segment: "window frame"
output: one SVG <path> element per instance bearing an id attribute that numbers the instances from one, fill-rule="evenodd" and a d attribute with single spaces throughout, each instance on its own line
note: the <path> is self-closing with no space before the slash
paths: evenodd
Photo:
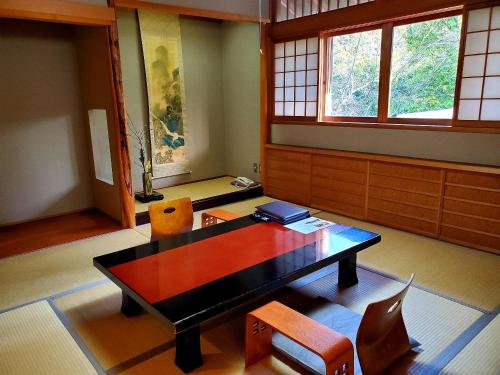
<path id="1" fill-rule="evenodd" d="M 319 110 L 322 99 L 320 98 L 321 92 L 320 84 L 322 68 L 322 59 L 321 40 L 316 33 L 311 34 L 306 34 L 298 38 L 297 37 L 274 41 L 273 46 L 270 50 L 271 73 L 270 75 L 269 106 L 271 109 L 271 121 L 294 123 L 292 122 L 307 123 L 317 123 Z M 274 45 L 281 43 L 284 43 L 292 41 L 296 41 L 310 38 L 318 38 L 318 73 L 316 85 L 316 115 L 312 116 L 286 116 L 288 115 L 279 116 L 275 115 L 275 91 L 276 85 L 275 78 L 277 73 L 275 70 L 275 60 L 276 58 Z M 307 57 L 307 50 L 306 55 Z"/>
<path id="2" fill-rule="evenodd" d="M 463 40 L 463 30 L 465 26 L 465 13 L 467 12 L 460 8 L 459 10 L 446 10 L 428 15 L 424 15 L 410 16 L 402 20 L 391 22 L 380 22 L 375 25 L 356 27 L 345 29 L 324 31 L 320 33 L 320 43 L 323 47 L 324 52 L 321 56 L 321 60 L 323 67 L 320 66 L 323 76 L 321 77 L 320 88 L 321 107 L 318 113 L 318 119 L 321 123 L 332 124 L 339 124 L 354 123 L 370 125 L 370 127 L 376 127 L 380 124 L 397 126 L 418 125 L 441 126 L 451 127 L 456 119 L 457 105 L 456 101 L 459 87 L 461 67 L 460 63 Z M 403 118 L 389 117 L 390 86 L 392 58 L 393 32 L 395 27 L 399 26 L 445 18 L 453 16 L 462 16 L 462 27 L 459 44 L 459 50 L 458 63 L 455 81 L 455 86 L 453 116 L 449 119 Z M 337 36 L 372 30 L 381 29 L 382 33 L 381 40 L 381 48 L 380 61 L 378 107 L 378 113 L 376 117 L 349 117 L 327 116 L 325 113 L 325 105 L 324 105 L 327 87 L 327 82 L 326 78 L 329 71 L 328 52 L 328 37 Z"/>

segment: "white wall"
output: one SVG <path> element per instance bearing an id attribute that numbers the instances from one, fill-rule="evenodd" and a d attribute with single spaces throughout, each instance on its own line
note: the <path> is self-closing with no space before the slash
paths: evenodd
<path id="1" fill-rule="evenodd" d="M 72 36 L 72 28 L 62 25 L 28 21 L 15 21 L 1 20 L 0 26 L 0 168 L 2 179 L 0 186 L 0 225 L 75 211 L 93 206 L 87 138 L 82 115 L 76 49 Z"/>
<path id="2" fill-rule="evenodd" d="M 461 133 L 456 132 L 422 131 L 383 129 L 349 128 L 344 127 L 284 125 L 272 125 L 272 143 L 299 146 L 333 149 L 413 157 L 420 158 L 493 165 L 500 165 L 500 134 Z"/>
<path id="3" fill-rule="evenodd" d="M 252 163 L 259 163 L 260 85 L 259 28 L 257 24 L 232 22 L 223 22 L 224 28 L 223 59 L 224 103 L 224 114 L 226 141 L 226 170 L 229 175 L 238 176 L 245 176 L 258 181 L 259 174 L 253 172 Z"/>
<path id="4" fill-rule="evenodd" d="M 167 186 L 178 183 L 224 175 L 226 171 L 225 166 L 225 142 L 222 74 L 222 24 L 217 22 L 184 18 L 180 18 L 185 86 L 186 92 L 186 106 L 185 121 L 187 129 L 186 141 L 192 173 L 154 180 L 154 187 Z M 148 121 L 148 106 L 143 57 L 138 24 L 134 11 L 123 10 L 118 12 L 118 28 L 126 108 L 137 128 Z M 134 143 L 131 143 L 133 167 L 132 167 L 134 187 L 136 191 L 142 190 L 141 170 L 136 163 L 139 155 Z"/>

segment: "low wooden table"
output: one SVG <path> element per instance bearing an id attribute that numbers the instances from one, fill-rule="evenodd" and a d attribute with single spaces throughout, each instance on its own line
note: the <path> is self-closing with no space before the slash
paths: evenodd
<path id="1" fill-rule="evenodd" d="M 128 316 L 139 314 L 144 309 L 165 320 L 176 334 L 176 365 L 185 372 L 191 371 L 203 364 L 200 346 L 200 323 L 249 302 L 266 293 L 276 290 L 297 279 L 339 261 L 338 283 L 346 288 L 358 282 L 356 271 L 356 254 L 382 240 L 380 235 L 357 228 L 338 224 L 307 235 L 287 229 L 280 224 L 255 222 L 249 215 L 241 218 L 94 258 L 94 265 L 122 289 L 122 312 Z"/>

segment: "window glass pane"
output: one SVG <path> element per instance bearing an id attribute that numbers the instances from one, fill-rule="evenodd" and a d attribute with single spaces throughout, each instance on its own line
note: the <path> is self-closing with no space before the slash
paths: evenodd
<path id="1" fill-rule="evenodd" d="M 329 48 L 329 66 L 327 90 L 325 101 L 325 116 L 372 117 L 376 117 L 378 108 L 379 73 L 380 67 L 381 29 L 332 37 L 328 39 Z"/>
<path id="2" fill-rule="evenodd" d="M 471 56 L 466 56 L 463 61 L 463 77 L 474 77 L 483 76 L 484 71 L 485 57 L 487 55 L 473 55 Z"/>
<path id="3" fill-rule="evenodd" d="M 296 86 L 304 86 L 305 84 L 305 78 L 306 72 L 304 71 L 298 71 L 300 72 L 296 72 Z"/>
<path id="4" fill-rule="evenodd" d="M 305 54 L 306 52 L 306 44 L 307 40 L 305 39 L 301 39 L 303 40 L 298 40 L 296 43 L 296 54 L 298 55 Z"/>
<path id="5" fill-rule="evenodd" d="M 488 55 L 486 73 L 486 75 L 500 75 L 500 54 L 490 54 L 492 55 Z"/>
<path id="6" fill-rule="evenodd" d="M 459 110 L 458 117 L 459 120 L 478 120 L 479 118 L 479 113 L 481 102 L 480 100 L 460 100 Z"/>
<path id="7" fill-rule="evenodd" d="M 389 116 L 394 117 L 419 118 L 436 118 L 445 119 L 452 118 L 454 101 L 456 78 L 461 30 L 461 16 L 455 16 L 446 18 L 394 27 L 392 59 L 391 63 L 390 102 Z"/>
<path id="8" fill-rule="evenodd" d="M 300 101 L 305 101 L 305 87 L 296 87 L 295 90 L 295 100 Z"/>
<path id="9" fill-rule="evenodd" d="M 275 76 L 275 87 L 283 87 L 284 83 L 284 74 L 282 73 L 277 73 Z"/>
<path id="10" fill-rule="evenodd" d="M 297 56 L 296 59 L 296 70 L 305 70 L 306 66 L 306 56 L 304 55 L 300 56 Z"/>

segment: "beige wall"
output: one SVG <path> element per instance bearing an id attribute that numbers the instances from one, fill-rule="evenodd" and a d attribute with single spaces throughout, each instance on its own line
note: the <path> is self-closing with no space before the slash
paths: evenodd
<path id="1" fill-rule="evenodd" d="M 500 135 L 496 134 L 463 133 L 453 132 L 423 131 L 380 129 L 319 127 L 288 125 L 272 125 L 272 143 L 299 146 L 314 147 L 343 150 L 403 156 L 450 161 L 494 165 L 500 165 Z"/>
<path id="2" fill-rule="evenodd" d="M 113 93 L 111 84 L 110 67 L 105 63 L 110 60 L 107 41 L 106 29 L 102 27 L 75 27 L 75 38 L 77 45 L 81 90 L 81 100 L 85 126 L 87 130 L 89 157 L 92 162 L 91 171 L 91 176 L 94 200 L 94 204 L 96 208 L 118 221 L 121 221 L 121 203 L 119 187 L 119 159 L 116 145 L 114 127 L 114 112 Z M 106 111 L 110 153 L 113 179 L 113 184 L 107 183 L 96 178 L 93 153 L 92 152 L 92 141 L 90 135 L 89 110 L 100 109 Z"/>
<path id="3" fill-rule="evenodd" d="M 202 0 L 204 1 L 196 0 L 146 0 L 155 3 L 174 5 L 188 7 L 198 8 L 223 12 L 246 15 L 250 15 L 255 17 L 259 17 L 259 0 Z M 268 17 L 269 4 L 268 0 L 261 0 L 263 17 Z"/>
<path id="4" fill-rule="evenodd" d="M 181 30 L 186 98 L 186 106 L 185 120 L 187 128 L 186 140 L 192 174 L 154 180 L 155 187 L 225 175 L 225 146 L 222 74 L 222 25 L 218 22 L 181 18 Z M 141 42 L 136 17 L 134 11 L 118 11 L 119 37 L 126 108 L 137 128 L 148 121 L 147 96 L 146 90 Z M 141 169 L 137 166 L 138 152 L 132 144 L 133 154 L 133 178 L 135 190 L 142 190 Z"/>
<path id="5" fill-rule="evenodd" d="M 0 20 L 0 168 L 2 179 L 0 186 L 0 224 L 23 221 L 87 208 L 93 205 L 87 144 L 87 139 L 82 118 L 76 47 L 72 37 L 72 28 L 63 25 L 33 22 Z"/>
<path id="6" fill-rule="evenodd" d="M 259 174 L 253 172 L 252 163 L 259 163 L 259 147 L 260 93 L 259 84 L 260 80 L 259 67 L 259 30 L 258 25 L 250 23 L 224 22 L 223 68 L 224 94 L 224 114 L 226 141 L 226 170 L 229 175 L 238 176 L 244 176 L 257 180 Z"/>

